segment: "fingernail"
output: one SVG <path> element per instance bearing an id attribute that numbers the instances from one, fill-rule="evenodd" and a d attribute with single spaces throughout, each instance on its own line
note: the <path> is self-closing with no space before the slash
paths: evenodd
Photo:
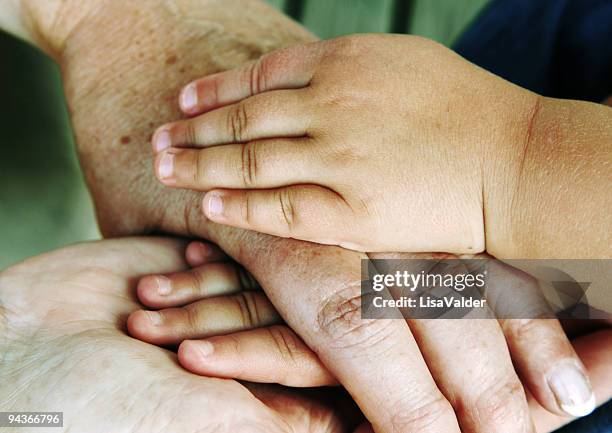
<path id="1" fill-rule="evenodd" d="M 595 409 L 596 403 L 595 398 L 588 379 L 581 368 L 573 361 L 568 361 L 559 363 L 547 376 L 548 383 L 561 409 L 568 414 L 575 417 L 580 417 L 588 415 Z"/>
<path id="2" fill-rule="evenodd" d="M 166 129 L 161 129 L 156 132 L 153 137 L 153 147 L 155 152 L 158 153 L 170 147 L 171 145 L 171 141 L 170 132 Z"/>
<path id="3" fill-rule="evenodd" d="M 161 156 L 158 167 L 158 174 L 161 179 L 169 178 L 173 175 L 174 163 L 174 154 L 167 152 Z"/>
<path id="4" fill-rule="evenodd" d="M 220 216 L 223 211 L 223 201 L 222 197 L 218 194 L 209 194 L 208 199 L 207 212 L 208 216 Z"/>
<path id="5" fill-rule="evenodd" d="M 156 276 L 157 290 L 158 294 L 162 296 L 166 296 L 172 292 L 171 282 L 169 278 L 162 276 L 158 276 L 157 278 Z"/>
<path id="6" fill-rule="evenodd" d="M 180 94 L 179 103 L 181 107 L 184 111 L 191 111 L 196 107 L 198 100 L 197 90 L 196 85 L 192 83 L 184 87 Z"/>
<path id="7" fill-rule="evenodd" d="M 214 350 L 214 346 L 211 342 L 203 340 L 199 340 L 201 341 L 195 341 L 194 343 L 198 352 L 199 353 L 201 357 L 208 357 L 213 354 Z"/>
<path id="8" fill-rule="evenodd" d="M 151 323 L 155 326 L 158 326 L 162 324 L 163 322 L 162 316 L 158 313 L 150 311 L 146 313 L 147 314 Z"/>

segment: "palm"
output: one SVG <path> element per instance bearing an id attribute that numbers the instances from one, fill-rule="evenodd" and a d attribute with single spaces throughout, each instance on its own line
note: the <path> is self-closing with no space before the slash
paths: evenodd
<path id="1" fill-rule="evenodd" d="M 243 385 L 235 381 L 201 377 L 188 373 L 179 366 L 172 352 L 129 338 L 123 328 L 126 316 L 139 307 L 133 297 L 132 284 L 139 276 L 152 272 L 177 270 L 183 267 L 179 241 L 135 238 L 80 245 L 32 259 L 1 274 L 0 283 L 1 317 L 0 351 L 4 358 L 0 366 L 0 411 L 64 411 L 64 427 L 79 432 L 148 432 L 257 431 L 275 432 L 296 431 L 342 431 L 341 424 L 327 405 L 283 388 L 266 387 L 257 389 L 258 399 Z"/>

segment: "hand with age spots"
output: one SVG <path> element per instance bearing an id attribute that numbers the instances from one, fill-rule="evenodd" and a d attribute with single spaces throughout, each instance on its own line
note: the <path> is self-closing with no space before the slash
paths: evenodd
<path id="1" fill-rule="evenodd" d="M 337 386 L 339 381 L 294 331 L 284 323 L 253 278 L 221 252 L 218 248 L 208 243 L 191 242 L 185 250 L 186 260 L 192 269 L 173 273 L 146 276 L 139 281 L 137 291 L 140 301 L 152 310 L 137 310 L 130 315 L 127 326 L 131 334 L 143 340 L 156 344 L 179 344 L 178 359 L 182 366 L 198 375 L 237 379 L 251 382 L 274 383 L 295 387 Z M 523 382 L 532 392 L 527 393 L 530 411 L 538 432 L 550 431 L 568 422 L 568 418 L 546 411 L 534 396 L 533 391 L 539 400 L 546 393 L 536 374 L 528 372 L 529 368 L 550 379 L 555 366 L 584 362 L 598 402 L 604 402 L 612 397 L 612 372 L 607 368 L 612 360 L 612 341 L 610 329 L 590 330 L 571 342 L 579 357 L 564 359 L 571 351 L 563 333 L 553 320 L 532 321 L 530 327 L 518 333 L 521 320 L 506 320 L 504 326 L 514 361 L 523 373 Z M 485 320 L 438 321 L 440 333 L 435 337 L 447 339 L 439 345 L 449 346 L 449 355 L 455 362 L 454 369 L 469 382 L 479 379 L 470 377 L 470 370 L 476 369 L 480 376 L 487 374 L 474 357 L 468 362 L 463 353 L 471 338 L 470 327 L 487 328 Z M 518 277 L 506 266 L 500 269 L 512 281 Z M 506 430 L 499 424 L 489 431 L 522 431 L 516 426 L 517 430 Z M 426 334 L 420 334 L 419 341 L 427 346 Z M 465 431 L 482 431 L 462 425 Z M 487 359 L 480 361 L 485 365 L 492 360 L 484 353 Z M 451 333 L 452 328 L 459 328 L 456 335 Z"/>
<path id="2" fill-rule="evenodd" d="M 429 322 L 411 329 L 402 321 L 372 323 L 346 320 L 336 312 L 351 306 L 358 289 L 360 260 L 364 255 L 342 249 L 271 237 L 210 223 L 199 214 L 201 196 L 196 192 L 164 188 L 155 181 L 150 169 L 151 156 L 148 141 L 154 124 L 162 124 L 178 117 L 180 113 L 169 101 L 176 99 L 181 85 L 197 77 L 236 67 L 271 50 L 314 40 L 305 30 L 257 0 L 191 0 L 136 0 L 128 2 L 91 2 L 62 2 L 61 17 L 44 9 L 60 3 L 28 1 L 29 9 L 40 11 L 25 22 L 36 24 L 35 38 L 60 62 L 80 158 L 92 193 L 102 230 L 108 237 L 153 231 L 210 238 L 258 279 L 275 308 L 266 310 L 275 318 L 278 311 L 342 385 L 346 387 L 378 433 L 417 430 L 424 432 L 457 432 L 460 425 L 476 425 L 473 431 L 531 431 L 525 398 L 507 352 L 501 331 L 492 324 L 478 328 L 466 322 L 458 329 L 448 329 L 449 335 L 460 332 L 461 338 L 481 342 L 488 336 L 496 342 L 486 341 L 482 353 L 466 352 L 466 356 L 484 360 L 497 375 L 478 377 L 471 381 L 457 383 L 457 376 L 441 377 L 445 394 L 440 391 L 415 340 L 439 331 Z M 432 366 L 437 374 L 446 371 L 452 373 L 454 362 L 447 362 L 448 351 L 436 346 L 442 356 Z M 201 302 L 189 293 L 181 302 L 190 302 L 193 324 L 197 326 Z M 559 411 L 553 397 L 547 394 L 538 397 L 549 410 Z M 212 393 L 225 407 L 245 408 L 234 403 L 230 394 L 222 398 Z M 240 305 L 258 308 L 262 304 L 248 302 L 248 295 Z M 553 324 L 544 335 L 558 335 Z M 486 394 L 494 395 L 494 404 L 482 397 Z M 158 381 L 155 368 L 150 375 Z M 227 320 L 235 329 L 237 321 Z M 166 63 L 174 55 L 177 62 Z M 66 26 L 74 17 L 72 29 Z M 170 386 L 168 392 L 180 392 Z M 371 368 L 364 372 L 366 362 Z"/>
<path id="3" fill-rule="evenodd" d="M 421 390 L 410 404 L 418 404 L 431 398 L 425 396 L 432 392 L 427 376 L 431 375 L 444 395 L 449 397 L 462 430 L 473 432 L 532 432 L 523 388 L 529 390 L 530 404 L 543 419 L 553 419 L 559 424 L 567 414 L 584 415 L 593 409 L 595 402 L 584 367 L 556 320 L 407 320 L 349 320 L 349 312 L 359 314 L 359 309 L 350 303 L 359 296 L 360 265 L 350 260 L 352 252 L 336 249 L 337 259 L 329 263 L 331 247 L 319 246 L 320 254 L 304 259 L 304 251 L 286 255 L 282 259 L 285 266 L 297 259 L 314 269 L 300 272 L 296 262 L 293 267 L 295 275 L 262 271 L 258 263 L 266 261 L 272 269 L 278 266 L 277 258 L 283 247 L 284 240 L 271 245 L 275 252 L 257 255 L 253 258 L 238 257 L 253 273 L 265 291 L 235 263 L 216 247 L 206 243 L 193 242 L 186 249 L 187 262 L 194 268 L 185 272 L 147 276 L 139 282 L 137 292 L 142 303 L 153 310 L 135 311 L 128 320 L 128 328 L 132 336 L 154 344 L 179 345 L 179 362 L 194 373 L 253 381 L 276 382 L 289 386 L 320 386 L 341 383 L 359 399 L 372 395 L 363 405 L 368 408 L 385 401 L 379 389 L 391 389 L 393 394 L 386 397 L 395 399 L 397 390 L 409 386 Z M 455 431 L 447 417 L 445 404 L 438 402 L 419 410 L 423 418 L 404 420 L 410 428 L 431 424 L 432 431 Z M 533 281 L 503 266 L 500 270 L 508 281 L 508 290 L 534 292 Z M 373 258 L 426 258 L 432 255 L 380 254 Z M 337 286 L 343 280 L 345 289 L 326 297 L 326 291 Z M 597 388 L 597 398 L 604 402 L 608 394 Z M 457 365 L 471 366 L 467 369 L 456 369 Z M 340 296 L 345 302 L 336 301 L 332 296 Z M 323 315 L 330 307 L 336 311 Z M 379 431 L 388 431 L 378 423 Z M 516 378 L 517 369 L 523 384 Z M 421 356 L 427 365 L 424 371 Z M 284 318 L 289 327 L 282 326 Z M 370 367 L 363 372 L 364 363 Z"/>

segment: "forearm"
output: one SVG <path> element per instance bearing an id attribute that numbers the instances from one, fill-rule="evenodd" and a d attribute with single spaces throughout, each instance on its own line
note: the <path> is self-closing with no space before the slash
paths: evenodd
<path id="1" fill-rule="evenodd" d="M 612 110 L 606 106 L 592 103 L 542 98 L 527 129 L 525 142 L 518 147 L 510 164 L 514 167 L 515 177 L 507 189 L 506 202 L 507 207 L 503 221 L 495 232 L 488 232 L 487 246 L 490 253 L 502 258 L 612 258 L 610 230 L 612 223 L 612 197 L 610 191 L 612 180 L 611 160 L 612 156 Z"/>

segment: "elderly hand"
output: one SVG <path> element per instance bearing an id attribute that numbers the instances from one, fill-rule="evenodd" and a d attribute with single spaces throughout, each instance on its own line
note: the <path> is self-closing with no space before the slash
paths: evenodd
<path id="1" fill-rule="evenodd" d="M 281 383 L 292 386 L 328 385 L 339 382 L 347 388 L 378 431 L 410 430 L 453 431 L 455 417 L 463 430 L 478 432 L 532 432 L 524 391 L 509 355 L 517 368 L 524 384 L 544 407 L 556 414 L 584 415 L 594 408 L 592 392 L 583 366 L 556 320 L 455 320 L 363 320 L 360 313 L 360 274 L 358 254 L 333 247 L 317 246 L 300 248 L 300 243 L 286 247 L 286 241 L 264 237 L 259 254 L 245 256 L 228 247 L 228 251 L 253 272 L 267 294 L 258 290 L 252 279 L 214 247 L 197 242 L 189 246 L 186 256 L 195 269 L 185 272 L 147 277 L 139 283 L 138 293 L 142 303 L 160 311 L 134 312 L 128 322 L 131 335 L 154 344 L 180 344 L 179 359 L 184 366 L 197 373 Z M 273 303 L 287 324 L 305 341 L 306 345 L 288 328 L 276 326 L 281 323 Z M 277 347 L 272 354 L 254 347 Z M 519 280 L 511 288 L 521 289 L 525 281 Z M 227 338 L 215 335 L 237 333 Z M 259 327 L 252 333 L 241 333 Z"/>
<path id="2" fill-rule="evenodd" d="M 301 28 L 257 1 L 210 0 L 203 6 L 201 1 L 187 0 L 136 0 L 129 2 L 110 2 L 83 17 L 61 42 L 54 45 L 63 70 L 65 86 L 81 160 L 93 195 L 102 229 L 108 236 L 155 230 L 211 238 L 252 273 L 262 283 L 276 308 L 317 354 L 337 379 L 347 387 L 379 433 L 416 430 L 425 432 L 458 431 L 458 422 L 449 402 L 438 388 L 426 366 L 415 339 L 406 323 L 378 321 L 376 326 L 362 325 L 353 307 L 358 286 L 360 255 L 337 248 L 317 246 L 303 242 L 279 239 L 211 224 L 201 217 L 199 193 L 166 189 L 157 183 L 150 170 L 150 154 L 147 142 L 155 125 L 175 119 L 180 113 L 172 106 L 181 84 L 197 77 L 233 67 L 273 49 L 314 39 Z M 479 364 L 493 359 L 501 361 L 502 368 L 487 377 L 471 370 L 470 377 L 479 387 L 455 387 L 455 375 L 441 385 L 455 406 L 462 424 L 478 423 L 478 431 L 531 431 L 525 399 L 507 354 L 500 329 L 488 328 L 481 336 L 474 334 L 473 338 L 489 347 L 488 335 L 498 343 Z M 547 407 L 558 410 L 553 397 L 544 395 Z M 56 16 L 54 29 L 60 29 L 64 19 Z M 370 374 L 362 375 L 364 363 L 370 364 Z M 493 394 L 493 404 L 480 396 Z M 465 407 L 483 409 L 479 412 L 461 409 Z M 389 364 L 396 374 L 387 376 Z"/>
<path id="3" fill-rule="evenodd" d="M 34 258 L 0 273 L 0 411 L 64 411 L 64 431 L 96 433 L 121 432 L 144 433 L 194 433 L 208 431 L 233 433 L 262 432 L 287 433 L 319 431 L 333 433 L 347 433 L 358 419 L 347 422 L 336 414 L 332 405 L 324 403 L 325 394 L 308 396 L 292 390 L 269 386 L 245 386 L 233 380 L 223 380 L 194 376 L 177 365 L 175 353 L 130 338 L 125 332 L 125 317 L 140 306 L 134 298 L 134 284 L 144 273 L 177 271 L 186 268 L 181 256 L 184 243 L 179 241 L 159 238 L 130 238 L 73 246 Z"/>

